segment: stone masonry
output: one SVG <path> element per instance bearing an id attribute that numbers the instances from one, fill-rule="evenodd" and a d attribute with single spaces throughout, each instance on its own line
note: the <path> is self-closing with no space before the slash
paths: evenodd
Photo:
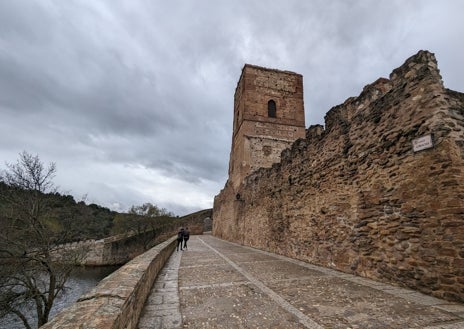
<path id="1" fill-rule="evenodd" d="M 242 73 L 236 88 L 234 100 L 234 115 L 232 144 L 229 168 L 229 178 L 234 188 L 238 188 L 246 176 L 257 169 L 264 167 L 271 167 L 273 163 L 279 162 L 282 150 L 290 146 L 297 139 L 305 136 L 305 123 L 303 101 L 303 89 L 302 76 L 293 72 L 270 69 L 246 64 L 243 68 Z"/>
<path id="2" fill-rule="evenodd" d="M 174 250 L 176 245 L 176 236 L 174 236 L 133 259 L 105 278 L 93 289 L 79 298 L 77 302 L 58 313 L 51 321 L 40 327 L 42 329 L 73 329 L 77 328 L 108 329 L 132 329 L 137 328 L 137 324 L 146 299 L 150 293 L 153 283 Z"/>
<path id="3" fill-rule="evenodd" d="M 88 240 L 70 243 L 57 246 L 52 250 L 52 255 L 57 262 L 78 258 L 81 265 L 94 266 L 121 265 L 126 263 L 144 252 L 148 249 L 164 241 L 173 235 L 176 235 L 178 228 L 174 226 L 169 230 L 158 232 L 149 231 L 143 232 L 129 232 L 97 240 Z M 211 209 L 207 209 L 190 215 L 190 220 L 179 222 L 179 226 L 188 226 L 191 234 L 202 234 L 204 229 L 204 218 L 211 216 Z"/>
<path id="4" fill-rule="evenodd" d="M 446 89 L 443 85 L 434 54 L 424 51 L 420 51 L 391 73 L 389 79 L 381 78 L 364 88 L 359 96 L 347 99 L 343 104 L 334 107 L 325 115 L 325 128 L 317 124 L 306 130 L 306 137 L 295 141 L 292 146 L 282 152 L 280 163 L 253 172 L 239 185 L 232 184 L 230 177 L 223 190 L 215 198 L 213 217 L 213 234 L 224 239 L 380 281 L 391 282 L 446 299 L 464 301 L 464 94 Z"/>

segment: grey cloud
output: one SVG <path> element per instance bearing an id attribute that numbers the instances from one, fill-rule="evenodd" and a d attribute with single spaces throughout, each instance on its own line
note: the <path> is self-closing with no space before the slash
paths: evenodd
<path id="1" fill-rule="evenodd" d="M 113 185 L 99 181 L 92 168 L 106 164 L 110 167 L 139 166 L 145 169 L 148 181 L 154 177 L 150 171 L 162 172 L 165 178 L 185 182 L 178 192 L 196 186 L 199 194 L 211 199 L 225 184 L 232 132 L 233 94 L 244 63 L 294 71 L 303 74 L 307 124 L 323 123 L 325 113 L 332 107 L 361 92 L 363 86 L 382 76 L 386 76 L 408 57 L 424 47 L 436 53 L 446 85 L 459 90 L 464 85 L 461 61 L 463 46 L 460 40 L 463 23 L 459 15 L 464 9 L 459 1 L 379 1 L 374 4 L 366 1 L 275 1 L 264 3 L 260 0 L 226 1 L 102 1 L 31 1 L 17 0 L 0 2 L 0 153 L 0 159 L 14 160 L 10 156 L 25 149 L 67 166 L 62 172 L 82 171 L 79 190 L 86 181 L 89 195 L 105 205 L 116 203 L 127 205 L 151 201 L 141 192 L 138 178 L 130 179 L 115 171 Z M 175 197 L 170 206 L 183 210 L 182 197 Z M 115 187 L 132 182 L 124 192 Z M 211 182 L 218 188 L 212 191 Z"/>

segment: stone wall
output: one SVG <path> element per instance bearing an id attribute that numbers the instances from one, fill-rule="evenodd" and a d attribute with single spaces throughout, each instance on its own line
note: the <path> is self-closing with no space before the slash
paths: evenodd
<path id="1" fill-rule="evenodd" d="M 58 246 L 54 248 L 52 254 L 56 261 L 69 260 L 77 259 L 79 263 L 83 265 L 94 266 L 119 265 L 123 264 L 146 251 L 146 235 L 151 238 L 152 232 L 123 234 L 98 240 L 88 240 L 70 243 Z M 154 239 L 150 244 L 152 247 L 155 243 Z M 157 237 L 157 240 L 163 237 Z M 171 232 L 170 236 L 175 233 Z"/>
<path id="2" fill-rule="evenodd" d="M 212 216 L 212 209 L 206 209 L 183 217 L 178 219 L 174 219 L 172 225 L 155 231 L 150 230 L 145 232 L 130 232 L 126 234 L 121 234 L 98 240 L 88 240 L 60 245 L 53 249 L 52 254 L 56 261 L 76 261 L 82 265 L 93 266 L 122 265 L 155 245 L 161 243 L 177 233 L 180 226 L 187 227 L 192 235 L 199 235 L 203 234 L 204 228 L 204 219 Z"/>
<path id="3" fill-rule="evenodd" d="M 247 177 L 239 190 L 239 200 L 229 181 L 215 199 L 213 215 L 213 234 L 225 239 L 347 272 L 383 281 L 392 282 L 443 298 L 464 301 L 464 95 L 444 88 L 434 55 L 425 51 L 421 51 L 392 72 L 389 79 L 382 78 L 364 88 L 360 96 L 347 99 L 344 103 L 331 109 L 325 117 L 325 129 L 321 126 L 311 126 L 306 133 L 306 138 L 298 140 L 281 154 L 281 162 L 268 169 L 261 169 Z M 413 151 L 413 140 L 429 135 L 433 138 L 433 147 L 417 152 Z"/>
<path id="4" fill-rule="evenodd" d="M 48 323 L 41 327 L 41 329 L 67 329 L 82 328 L 105 329 L 131 329 L 136 327 L 143 306 L 157 275 L 174 250 L 176 243 L 176 235 L 168 240 L 154 247 L 131 261 L 104 279 L 93 289 L 88 293 L 84 295 L 75 303 L 58 314 Z"/>

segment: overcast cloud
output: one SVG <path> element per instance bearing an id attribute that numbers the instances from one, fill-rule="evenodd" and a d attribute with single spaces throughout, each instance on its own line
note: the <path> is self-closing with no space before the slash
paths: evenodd
<path id="1" fill-rule="evenodd" d="M 123 212 L 131 206 L 151 202 L 180 215 L 212 206 L 213 199 L 226 183 L 232 130 L 233 96 L 243 65 L 247 63 L 301 73 L 304 78 L 306 125 L 324 124 L 324 115 L 332 107 L 361 92 L 364 86 L 389 73 L 422 48 L 435 53 L 446 87 L 464 92 L 464 19 L 464 2 L 451 0 L 368 1 L 284 0 L 279 1 L 245 0 L 168 0 L 65 0 L 0 0 L 0 164 L 15 162 L 22 150 L 37 154 L 45 162 L 55 162 L 58 170 L 55 182 L 63 193 L 71 194 L 78 200 L 87 195 L 86 203 L 95 203 Z"/>

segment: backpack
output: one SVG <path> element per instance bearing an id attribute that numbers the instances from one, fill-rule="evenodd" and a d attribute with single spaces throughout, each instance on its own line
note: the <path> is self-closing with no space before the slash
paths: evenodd
<path id="1" fill-rule="evenodd" d="M 177 240 L 182 240 L 183 238 L 183 232 L 181 231 L 179 231 L 177 236 Z"/>

